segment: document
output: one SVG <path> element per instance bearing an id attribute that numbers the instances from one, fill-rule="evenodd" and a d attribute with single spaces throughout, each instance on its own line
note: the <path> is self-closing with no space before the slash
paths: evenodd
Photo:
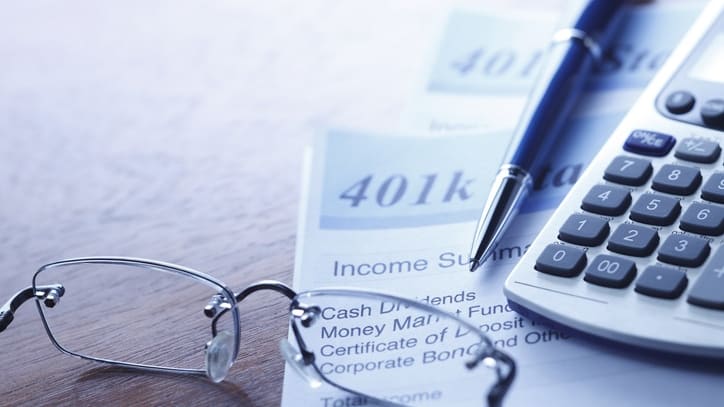
<path id="1" fill-rule="evenodd" d="M 522 105 L 525 91 L 533 82 L 508 76 L 503 81 L 474 75 L 485 67 L 483 50 L 496 41 L 485 42 L 493 30 L 503 30 L 493 16 L 453 11 L 425 90 L 426 100 L 414 108 L 407 129 L 418 129 L 423 136 L 374 135 L 334 129 L 319 137 L 308 155 L 297 239 L 294 287 L 298 290 L 340 286 L 378 290 L 432 304 L 468 320 L 492 338 L 496 346 L 511 354 L 518 363 L 518 376 L 503 405 L 512 406 L 556 405 L 565 406 L 718 405 L 724 398 L 722 371 L 684 362 L 677 363 L 574 337 L 521 317 L 509 308 L 502 293 L 504 280 L 573 183 L 609 135 L 666 54 L 672 48 L 699 11 L 697 4 L 633 7 L 610 61 L 610 72 L 602 72 L 591 81 L 589 93 L 570 120 L 548 166 L 512 227 L 488 262 L 473 274 L 467 270 L 468 253 L 477 218 L 509 141 L 514 112 L 500 112 L 505 124 L 499 124 L 495 114 L 476 116 L 478 106 L 494 108 L 497 97 Z M 441 371 L 438 378 L 416 376 L 415 364 L 427 363 L 421 358 L 406 366 L 406 375 L 420 381 L 420 388 L 401 394 L 395 383 L 382 379 L 375 384 L 374 395 L 421 406 L 482 406 L 485 387 L 480 387 L 480 398 L 457 400 L 454 386 L 443 385 L 456 382 L 456 373 Z M 325 385 L 313 390 L 289 367 L 285 373 L 282 406 L 314 406 L 327 407 L 367 405 L 358 397 Z M 529 38 L 521 31 L 520 49 L 533 50 L 544 42 L 535 33 Z M 470 67 L 464 72 L 453 62 L 464 56 Z M 378 355 L 362 354 L 356 357 L 362 363 Z M 319 338 L 335 346 L 335 337 Z M 495 38 L 505 37 L 505 33 L 495 32 Z M 482 30 L 472 37 L 471 30 Z M 459 386 L 471 385 L 460 380 Z"/>
<path id="2" fill-rule="evenodd" d="M 319 139 L 313 151 L 303 218 L 300 227 L 294 285 L 298 290 L 341 286 L 379 290 L 433 304 L 469 320 L 489 335 L 497 346 L 512 354 L 518 364 L 518 376 L 505 405 L 531 407 L 543 399 L 558 406 L 590 406 L 693 405 L 713 405 L 724 398 L 723 375 L 692 365 L 662 361 L 572 337 L 519 316 L 508 307 L 501 291 L 505 278 L 552 212 L 550 207 L 576 172 L 567 169 L 565 176 L 553 176 L 528 207 L 527 213 L 521 214 L 488 263 L 475 273 L 467 271 L 467 255 L 481 197 L 487 195 L 489 169 L 480 170 L 479 150 L 493 146 L 504 147 L 504 136 L 461 135 L 434 137 L 408 137 L 374 136 L 334 131 Z M 356 397 L 328 386 L 312 390 L 292 369 L 286 371 L 282 406 L 344 406 L 365 405 Z M 463 402 L 449 400 L 457 394 L 429 385 L 430 377 L 418 377 L 422 387 L 406 395 L 426 398 L 413 405 L 462 406 L 481 406 L 484 386 L 480 385 L 480 396 Z M 604 143 L 605 137 L 573 138 L 563 150 L 582 155 L 589 153 L 588 143 Z M 384 396 L 399 395 L 399 389 L 391 381 L 380 380 L 374 394 Z M 375 361 L 381 354 L 357 355 L 357 362 Z M 598 135 L 604 120 L 584 129 Z M 332 337 L 324 340 L 329 344 L 349 343 Z M 444 375 L 439 381 L 451 382 L 456 378 Z M 361 340 L 374 340 L 373 330 Z M 406 374 L 415 375 L 414 364 Z"/>
<path id="3" fill-rule="evenodd" d="M 440 42 L 431 53 L 429 67 L 420 76 L 418 89 L 413 95 L 401 120 L 402 129 L 409 132 L 447 133 L 453 131 L 490 131 L 511 129 L 515 124 L 542 63 L 553 32 L 558 26 L 559 14 L 532 3 L 531 10 L 519 10 L 512 5 L 491 10 L 452 10 L 442 32 Z M 706 1 L 657 1 L 626 7 L 618 33 L 605 52 L 588 85 L 589 95 L 583 95 L 584 100 L 590 99 L 590 94 L 599 95 L 606 94 L 611 97 L 611 110 L 622 113 L 662 64 L 704 5 Z"/>

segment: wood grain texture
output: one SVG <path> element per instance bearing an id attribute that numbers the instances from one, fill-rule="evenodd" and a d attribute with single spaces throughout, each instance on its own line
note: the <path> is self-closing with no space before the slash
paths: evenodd
<path id="1" fill-rule="evenodd" d="M 212 274 L 236 290 L 265 277 L 291 282 L 303 149 L 319 129 L 334 124 L 365 129 L 394 129 L 435 38 L 434 24 L 447 7 L 437 0 L 368 2 L 308 1 L 159 1 L 131 0 L 120 2 L 86 0 L 52 1 L 1 2 L 0 25 L 0 302 L 30 283 L 33 272 L 43 263 L 74 256 L 115 255 L 151 258 L 181 264 Z M 217 386 L 202 378 L 152 374 L 109 368 L 61 354 L 49 343 L 33 304 L 22 306 L 10 328 L 0 335 L 0 405 L 223 405 L 272 406 L 280 403 L 283 366 L 276 344 L 287 333 L 283 316 L 287 303 L 276 295 L 258 295 L 248 308 L 242 328 L 245 344 L 231 380 Z M 124 301 L 121 296 L 108 300 L 111 307 Z"/>

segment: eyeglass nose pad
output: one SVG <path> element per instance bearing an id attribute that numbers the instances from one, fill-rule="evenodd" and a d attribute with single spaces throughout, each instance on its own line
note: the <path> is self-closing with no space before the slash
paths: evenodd
<path id="1" fill-rule="evenodd" d="M 235 337 L 229 331 L 223 330 L 216 335 L 212 340 L 207 343 L 205 357 L 205 366 L 206 374 L 214 383 L 218 383 L 224 380 L 233 362 Z"/>
<path id="2" fill-rule="evenodd" d="M 308 385 L 312 388 L 319 388 L 322 384 L 322 380 L 315 368 L 309 364 L 305 363 L 304 359 L 300 351 L 295 348 L 287 339 L 281 339 L 279 345 L 280 351 L 282 355 L 291 368 L 301 377 L 307 381 Z"/>

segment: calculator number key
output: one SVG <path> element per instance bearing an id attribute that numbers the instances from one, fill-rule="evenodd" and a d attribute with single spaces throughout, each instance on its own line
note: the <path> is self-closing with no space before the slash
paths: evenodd
<path id="1" fill-rule="evenodd" d="M 621 184 L 633 186 L 640 186 L 645 184 L 649 179 L 653 172 L 653 168 L 649 160 L 624 156 L 617 156 L 605 170 L 604 179 L 609 181 Z"/>
<path id="2" fill-rule="evenodd" d="M 579 275 L 587 263 L 585 252 L 581 249 L 574 247 L 557 244 L 549 244 L 543 251 L 536 261 L 535 269 L 542 272 L 563 277 L 573 277 Z"/>
<path id="3" fill-rule="evenodd" d="M 681 211 L 681 206 L 679 202 L 676 198 L 655 194 L 643 194 L 634 205 L 629 216 L 633 220 L 648 224 L 663 226 L 671 225 L 678 217 Z"/>
<path id="4" fill-rule="evenodd" d="M 595 185 L 584 198 L 582 203 L 581 208 L 587 211 L 603 215 L 616 216 L 623 214 L 627 210 L 630 205 L 632 200 L 629 191 L 623 188 L 606 185 Z"/>
<path id="5" fill-rule="evenodd" d="M 641 294 L 660 298 L 673 299 L 678 298 L 683 292 L 688 284 L 688 280 L 685 272 L 668 267 L 658 266 L 649 266 L 642 274 L 636 282 L 635 291 Z"/>
<path id="6" fill-rule="evenodd" d="M 569 243 L 592 247 L 600 245 L 604 242 L 610 231 L 609 223 L 606 220 L 593 216 L 582 214 L 573 214 L 566 221 L 559 231 L 559 239 Z"/>
<path id="7" fill-rule="evenodd" d="M 634 256 L 644 257 L 650 255 L 655 249 L 659 242 L 659 237 L 657 232 L 649 227 L 639 225 L 627 224 L 621 224 L 614 232 L 609 240 L 607 249 L 614 252 Z"/>
<path id="8" fill-rule="evenodd" d="M 599 255 L 593 261 L 586 270 L 584 278 L 585 281 L 593 284 L 614 288 L 623 288 L 628 286 L 632 281 L 636 274 L 636 268 L 633 261 L 615 256 L 607 255 Z"/>
<path id="9" fill-rule="evenodd" d="M 698 237 L 680 234 L 675 234 L 669 236 L 662 245 L 659 251 L 657 259 L 663 262 L 680 266 L 689 267 L 697 267 L 703 264 L 710 252 L 709 241 Z"/>
<path id="10" fill-rule="evenodd" d="M 707 200 L 719 203 L 724 203 L 724 173 L 718 172 L 711 175 L 703 187 L 701 197 Z"/>
<path id="11" fill-rule="evenodd" d="M 689 195 L 694 193 L 701 184 L 702 178 L 699 169 L 691 167 L 671 164 L 665 164 L 654 178 L 652 184 L 653 189 L 659 191 L 679 195 Z"/>
<path id="12" fill-rule="evenodd" d="M 681 218 L 680 228 L 685 231 L 712 236 L 718 236 L 724 233 L 724 207 L 717 205 L 697 202 L 693 202 Z"/>

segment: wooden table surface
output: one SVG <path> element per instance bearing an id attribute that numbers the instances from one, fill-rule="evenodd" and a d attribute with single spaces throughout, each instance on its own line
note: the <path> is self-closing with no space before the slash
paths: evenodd
<path id="1" fill-rule="evenodd" d="M 447 6 L 437 0 L 359 2 L 270 0 L 205 2 L 128 0 L 121 2 L 87 0 L 55 1 L 24 0 L 3 3 L 0 13 L 0 262 L 0 302 L 30 284 L 34 271 L 45 262 L 76 256 L 110 255 L 144 257 L 182 264 L 216 276 L 237 290 L 258 279 L 272 278 L 291 283 L 303 152 L 315 133 L 329 124 L 364 129 L 394 129 L 428 59 L 438 20 Z M 234 378 L 218 386 L 202 378 L 111 369 L 62 354 L 48 340 L 34 305 L 29 302 L 16 313 L 15 322 L 0 337 L 0 405 L 226 405 L 271 406 L 280 404 L 283 364 L 276 345 L 286 333 L 284 300 L 274 295 L 259 295 L 250 309 L 255 321 L 241 332 L 255 348 L 244 350 Z M 118 298 L 109 299 L 110 306 L 123 300 L 121 285 Z"/>

